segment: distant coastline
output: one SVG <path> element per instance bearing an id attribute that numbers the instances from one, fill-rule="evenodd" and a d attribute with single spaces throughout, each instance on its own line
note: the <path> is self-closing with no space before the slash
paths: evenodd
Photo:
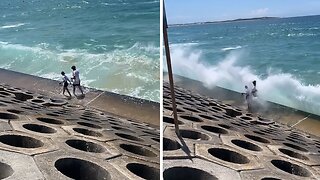
<path id="1" fill-rule="evenodd" d="M 294 17 L 274 17 L 264 16 L 266 17 L 262 17 L 246 18 L 241 18 L 229 20 L 215 21 L 196 22 L 188 23 L 169 24 L 168 26 L 174 27 L 175 26 L 183 26 L 200 25 L 210 24 L 223 23 L 240 22 L 245 21 L 250 21 L 267 20 L 273 19 L 288 18 L 296 18 Z M 320 16 L 318 15 L 307 15 L 310 16 Z M 305 16 L 296 16 L 299 17 L 307 17 Z"/>
<path id="2" fill-rule="evenodd" d="M 189 23 L 173 24 L 169 24 L 169 26 L 181 26 L 198 25 L 208 24 L 223 23 L 235 22 L 244 21 L 254 21 L 259 20 L 276 19 L 281 17 L 257 17 L 255 18 L 240 18 L 231 20 L 215 21 L 198 22 Z"/>

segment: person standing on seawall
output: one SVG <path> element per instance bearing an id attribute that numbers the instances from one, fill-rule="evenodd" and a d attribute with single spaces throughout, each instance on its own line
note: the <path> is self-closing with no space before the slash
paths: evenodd
<path id="1" fill-rule="evenodd" d="M 75 92 L 76 87 L 78 87 L 78 88 L 81 92 L 82 95 L 84 95 L 83 91 L 80 85 L 80 79 L 79 72 L 80 71 L 76 70 L 76 66 L 73 66 L 71 67 L 72 71 L 72 76 L 71 80 L 73 80 L 73 93 L 76 97 Z"/>
<path id="2" fill-rule="evenodd" d="M 65 89 L 67 91 L 70 97 L 71 97 L 71 93 L 69 92 L 68 87 L 69 83 L 67 82 L 70 82 L 71 84 L 71 82 L 67 76 L 66 76 L 64 71 L 61 72 L 62 78 L 62 82 L 58 83 L 61 84 L 63 84 L 63 92 L 62 90 L 64 96 L 65 94 Z"/>
<path id="3" fill-rule="evenodd" d="M 245 98 L 248 108 L 249 113 L 251 110 L 252 96 L 252 91 L 249 90 L 248 86 L 245 86 L 245 93 L 241 93 L 245 96 Z"/>
<path id="4" fill-rule="evenodd" d="M 253 84 L 253 88 L 251 92 L 254 97 L 257 97 L 257 92 L 258 90 L 256 88 L 256 80 L 255 80 L 251 83 Z"/>

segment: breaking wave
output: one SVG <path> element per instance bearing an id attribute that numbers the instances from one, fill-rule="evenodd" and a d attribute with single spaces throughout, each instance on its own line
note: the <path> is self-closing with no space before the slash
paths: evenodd
<path id="1" fill-rule="evenodd" d="M 297 79 L 294 75 L 286 73 L 268 71 L 266 76 L 262 77 L 257 74 L 248 66 L 240 66 L 238 63 L 244 54 L 243 49 L 229 52 L 227 56 L 218 63 L 214 65 L 210 65 L 203 61 L 203 56 L 202 51 L 190 46 L 172 46 L 171 52 L 173 69 L 174 73 L 180 75 L 203 82 L 204 86 L 211 88 L 215 86 L 219 86 L 228 89 L 239 92 L 243 92 L 245 85 L 251 85 L 252 80 L 257 80 L 257 86 L 259 95 L 262 99 L 277 103 L 297 109 L 308 112 L 320 115 L 320 85 L 309 85 Z"/>

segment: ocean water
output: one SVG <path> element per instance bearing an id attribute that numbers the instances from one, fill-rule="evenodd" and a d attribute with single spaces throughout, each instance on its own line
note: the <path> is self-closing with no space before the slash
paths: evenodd
<path id="1" fill-rule="evenodd" d="M 270 101 L 312 113 L 320 115 L 320 16 L 308 16 L 304 17 L 283 18 L 249 21 L 244 21 L 224 23 L 203 24 L 178 26 L 174 24 L 168 28 L 171 49 L 173 69 L 174 73 L 187 77 L 201 81 L 207 87 L 219 86 L 239 92 L 244 92 L 244 86 L 247 85 L 252 88 L 252 81 L 257 79 L 257 84 L 258 94 L 261 99 Z"/>
<path id="2" fill-rule="evenodd" d="M 45 1 L 39 0 L 0 0 L 0 68 L 3 68 L 52 79 L 60 79 L 60 71 L 65 71 L 70 77 L 72 65 L 76 65 L 80 72 L 80 76 L 84 85 L 95 88 L 159 102 L 160 90 L 160 65 L 159 40 L 160 4 L 159 0 L 79 0 L 49 0 Z"/>

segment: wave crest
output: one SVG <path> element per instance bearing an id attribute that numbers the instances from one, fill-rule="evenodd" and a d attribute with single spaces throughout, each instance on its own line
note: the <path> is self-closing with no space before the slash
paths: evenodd
<path id="1" fill-rule="evenodd" d="M 237 62 L 241 60 L 244 50 L 231 52 L 221 61 L 215 65 L 209 65 L 205 62 L 202 61 L 202 51 L 195 49 L 191 46 L 187 47 L 183 46 L 177 46 L 172 48 L 172 65 L 174 73 L 180 75 L 203 82 L 204 86 L 210 88 L 217 86 L 243 93 L 245 85 L 251 86 L 252 80 L 257 80 L 257 85 L 259 96 L 263 99 L 308 112 L 320 115 L 320 85 L 306 85 L 290 74 L 269 71 L 267 76 L 264 78 L 259 77 L 248 65 L 244 67 L 237 65 Z"/>

